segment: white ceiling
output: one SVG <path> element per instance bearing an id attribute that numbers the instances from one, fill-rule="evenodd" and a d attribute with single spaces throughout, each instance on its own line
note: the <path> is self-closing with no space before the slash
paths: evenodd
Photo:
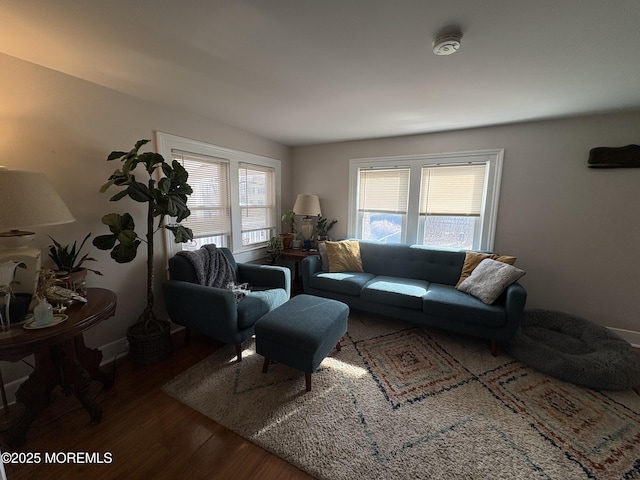
<path id="1" fill-rule="evenodd" d="M 640 108 L 640 0 L 233 0 L 0 0 L 0 52 L 16 57 L 138 97 L 212 118 L 288 145 L 300 145 L 335 141 L 440 131 L 531 120 Z M 458 25 L 463 33 L 462 47 L 454 56 L 442 57 L 432 54 L 432 38 L 449 25 Z"/>

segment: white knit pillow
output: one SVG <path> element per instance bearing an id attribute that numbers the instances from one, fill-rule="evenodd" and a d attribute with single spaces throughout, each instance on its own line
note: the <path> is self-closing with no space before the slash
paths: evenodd
<path id="1" fill-rule="evenodd" d="M 476 297 L 486 304 L 490 304 L 494 303 L 508 286 L 515 282 L 525 274 L 525 271 L 511 265 L 488 258 L 481 261 L 468 278 L 463 281 L 457 288 L 460 290 Z"/>

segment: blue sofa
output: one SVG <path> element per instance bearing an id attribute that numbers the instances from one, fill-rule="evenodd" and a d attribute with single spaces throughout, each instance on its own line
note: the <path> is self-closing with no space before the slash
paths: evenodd
<path id="1" fill-rule="evenodd" d="M 359 241 L 363 272 L 349 272 L 331 273 L 323 270 L 320 255 L 306 257 L 301 264 L 304 293 L 339 300 L 354 309 L 390 316 L 418 324 L 471 335 L 489 340 L 492 355 L 497 355 L 497 345 L 505 343 L 515 335 L 524 309 L 527 295 L 525 289 L 518 283 L 511 284 L 493 304 L 486 304 L 477 298 L 454 288 L 461 275 L 467 252 L 435 249 L 417 245 L 387 244 Z"/>

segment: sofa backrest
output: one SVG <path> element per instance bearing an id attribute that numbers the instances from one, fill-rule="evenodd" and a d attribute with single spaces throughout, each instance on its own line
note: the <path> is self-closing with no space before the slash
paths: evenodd
<path id="1" fill-rule="evenodd" d="M 176 280 L 194 283 L 198 283 L 194 267 L 192 263 L 185 257 L 181 255 L 175 255 L 169 259 L 168 265 L 169 269 L 169 278 L 172 280 Z M 220 247 L 219 248 L 229 260 L 237 276 L 238 268 L 232 253 L 228 248 Z"/>
<path id="2" fill-rule="evenodd" d="M 419 245 L 388 244 L 360 241 L 360 252 L 364 271 L 378 275 L 392 276 L 425 280 L 431 282 L 453 285 L 457 283 L 460 277 L 465 258 L 465 251 L 440 250 Z"/>

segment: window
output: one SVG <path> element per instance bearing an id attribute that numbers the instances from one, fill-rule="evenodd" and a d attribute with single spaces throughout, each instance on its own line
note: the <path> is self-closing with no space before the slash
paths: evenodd
<path id="1" fill-rule="evenodd" d="M 184 152 L 172 149 L 171 154 L 173 159 L 179 161 L 189 173 L 189 184 L 194 190 L 187 203 L 192 214 L 182 222 L 184 226 L 191 228 L 194 234 L 194 241 L 185 247 L 189 249 L 196 249 L 205 244 L 212 243 L 221 246 L 228 246 L 231 233 L 231 208 L 229 190 L 229 164 L 222 159 Z"/>
<path id="2" fill-rule="evenodd" d="M 422 244 L 434 246 L 464 249 L 473 249 L 475 245 L 479 245 L 478 236 L 481 230 L 481 218 L 486 171 L 486 163 L 474 165 L 438 166 L 422 167 L 422 173 L 420 197 L 420 210 L 419 237 Z"/>
<path id="3" fill-rule="evenodd" d="M 359 188 L 358 203 L 357 238 L 388 243 L 398 243 L 404 241 L 405 235 L 408 200 L 408 183 L 410 170 L 406 168 L 386 169 L 375 169 L 364 169 L 359 172 Z"/>
<path id="4" fill-rule="evenodd" d="M 349 235 L 356 238 L 382 242 L 415 243 L 453 249 L 480 249 L 489 250 L 493 248 L 503 153 L 503 149 L 474 152 L 362 159 L 351 159 L 350 164 L 350 200 Z"/>
<path id="5" fill-rule="evenodd" d="M 263 256 L 256 249 L 266 246 L 267 241 L 276 231 L 276 221 L 280 200 L 280 161 L 244 152 L 237 151 L 158 132 L 157 137 L 158 151 L 166 158 L 171 158 L 181 162 L 189 173 L 189 183 L 194 191 L 187 202 L 192 214 L 182 223 L 194 231 L 194 242 L 176 245 L 168 234 L 167 253 L 170 257 L 181 249 L 197 249 L 208 243 L 229 247 L 239 261 L 249 261 Z"/>
<path id="6" fill-rule="evenodd" d="M 275 211 L 274 172 L 273 168 L 248 165 L 241 165 L 239 169 L 239 201 L 241 213 L 241 222 L 242 242 L 243 246 L 262 244 L 268 241 L 275 231 Z"/>

